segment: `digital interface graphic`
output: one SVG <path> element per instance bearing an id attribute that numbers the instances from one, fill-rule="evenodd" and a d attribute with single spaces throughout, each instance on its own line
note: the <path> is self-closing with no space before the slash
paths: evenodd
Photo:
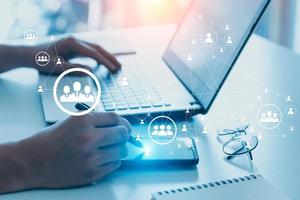
<path id="1" fill-rule="evenodd" d="M 188 68 L 186 76 L 191 76 L 192 86 L 202 83 L 206 89 L 201 92 L 211 95 L 217 91 L 225 76 L 231 66 L 233 60 L 237 55 L 244 37 L 248 30 L 247 27 L 253 16 L 252 10 L 255 10 L 258 3 L 251 4 L 248 11 L 244 13 L 244 16 L 238 19 L 233 14 L 223 17 L 218 14 L 218 9 L 214 9 L 207 1 L 200 6 L 201 1 L 196 1 L 193 6 L 182 23 L 180 28 L 174 37 L 172 42 L 169 47 L 176 55 Z M 99 96 L 101 92 L 106 92 L 107 86 L 100 88 L 100 81 L 97 76 L 92 73 L 87 73 L 88 81 L 80 78 L 78 80 L 68 79 L 68 71 L 62 74 L 67 76 L 64 78 L 60 75 L 53 88 L 45 88 L 45 83 L 40 83 L 37 87 L 37 92 L 42 93 L 46 90 L 53 90 L 53 97 L 58 108 L 69 115 L 83 115 L 95 109 L 101 100 L 106 107 L 106 102 Z M 249 121 L 250 125 L 249 131 L 255 134 L 260 140 L 268 135 L 274 135 L 279 131 L 283 137 L 283 130 L 289 130 L 289 132 L 294 132 L 296 128 L 293 122 L 293 116 L 297 114 L 297 109 L 293 102 L 293 97 L 290 95 L 286 95 L 284 103 L 278 103 L 279 95 L 282 99 L 281 93 L 271 101 L 262 98 L 266 95 L 271 95 L 265 91 L 258 95 L 256 102 L 249 103 L 252 110 L 256 110 L 249 116 L 243 116 L 241 121 Z M 140 125 L 142 129 L 147 128 L 148 136 L 143 135 L 143 131 L 134 133 L 137 139 L 140 140 L 145 137 L 150 138 L 153 143 L 157 145 L 163 145 L 171 143 L 179 135 L 194 137 L 196 142 L 200 140 L 193 134 L 196 132 L 200 135 L 214 134 L 205 124 L 205 116 L 201 115 L 199 118 L 202 124 L 190 126 L 190 117 L 186 117 L 184 120 L 177 123 L 169 117 L 169 113 L 165 113 L 158 117 L 153 117 L 150 111 L 146 116 L 141 117 L 132 112 L 132 116 Z M 43 68 L 51 62 L 57 67 L 64 68 L 65 61 L 63 57 L 58 55 L 51 59 L 46 50 L 37 54 L 35 58 L 36 63 Z M 131 84 L 136 84 L 132 77 L 125 74 L 117 77 L 117 87 L 119 87 L 124 91 L 130 92 Z M 28 42 L 34 42 L 39 38 L 37 32 L 31 29 L 24 32 L 24 40 Z M 74 111 L 73 106 L 77 103 L 85 103 L 92 107 L 89 111 L 82 112 Z M 55 44 L 55 35 L 49 38 L 51 44 Z M 113 104 L 107 106 L 123 108 L 121 104 Z M 186 108 L 186 115 L 190 114 L 189 108 Z M 225 6 L 224 12 L 232 9 Z M 152 102 L 151 97 L 147 96 L 147 101 Z M 191 74 L 195 74 L 197 78 L 192 78 Z M 165 143 L 160 143 L 160 139 L 164 139 Z M 270 130 L 273 134 L 267 134 Z"/>
<path id="2" fill-rule="evenodd" d="M 54 84 L 53 89 L 53 95 L 55 102 L 60 109 L 64 112 L 68 114 L 77 116 L 86 114 L 94 110 L 97 106 L 99 104 L 101 92 L 100 84 L 96 76 L 89 71 L 85 69 L 81 68 L 72 68 L 65 71 L 59 75 Z M 73 109 L 76 103 L 85 103 L 90 104 L 90 108 L 88 110 L 77 112 L 67 109 L 71 106 Z M 78 77 L 78 80 L 73 82 L 69 79 L 64 77 L 68 76 L 73 73 L 82 73 L 87 75 L 90 78 L 88 79 L 85 77 Z M 96 86 L 95 93 L 91 90 Z"/>

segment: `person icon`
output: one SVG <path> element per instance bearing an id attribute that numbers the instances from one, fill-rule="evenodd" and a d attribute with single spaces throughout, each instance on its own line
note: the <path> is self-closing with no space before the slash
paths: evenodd
<path id="1" fill-rule="evenodd" d="M 128 78 L 127 77 L 123 77 L 122 80 L 121 85 L 124 86 L 128 86 Z"/>
<path id="2" fill-rule="evenodd" d="M 61 57 L 60 59 L 58 56 L 57 60 L 56 65 L 62 65 Z"/>
<path id="3" fill-rule="evenodd" d="M 205 121 L 205 116 L 203 115 L 201 115 L 200 119 L 201 121 Z"/>
<path id="4" fill-rule="evenodd" d="M 294 111 L 293 107 L 289 107 L 288 111 L 288 115 L 294 115 L 295 114 Z"/>
<path id="5" fill-rule="evenodd" d="M 75 93 L 75 96 L 79 96 L 80 93 L 79 92 L 81 89 L 81 83 L 77 81 L 73 83 L 73 89 Z"/>
<path id="6" fill-rule="evenodd" d="M 158 135 L 158 129 L 159 129 L 158 125 L 154 125 L 153 128 L 154 129 L 152 133 L 151 134 L 151 135 L 156 136 Z"/>
<path id="7" fill-rule="evenodd" d="M 224 53 L 224 49 L 221 47 L 219 51 L 221 52 L 219 53 Z"/>
<path id="8" fill-rule="evenodd" d="M 64 94 L 60 97 L 60 101 L 63 102 L 67 102 L 69 97 L 70 90 L 70 86 L 66 85 L 65 85 L 63 89 Z"/>
<path id="9" fill-rule="evenodd" d="M 192 41 L 193 46 L 194 45 L 196 44 L 196 40 L 194 38 Z"/>
<path id="10" fill-rule="evenodd" d="M 94 102 L 94 98 L 92 94 L 91 96 L 91 87 L 88 85 L 87 84 L 84 88 L 85 95 L 85 99 L 82 99 L 84 103 L 85 102 Z"/>
<path id="11" fill-rule="evenodd" d="M 181 148 L 182 147 L 180 143 L 178 143 L 177 146 L 177 148 Z"/>
<path id="12" fill-rule="evenodd" d="M 291 96 L 287 96 L 286 100 L 287 102 L 291 102 L 292 98 L 291 100 Z"/>
<path id="13" fill-rule="evenodd" d="M 278 114 L 274 113 L 273 115 L 272 111 L 268 111 L 267 114 L 268 122 L 277 122 L 276 119 L 277 118 L 275 118 L 274 118 L 274 114 L 275 114 L 275 117 L 278 116 L 276 115 Z"/>
<path id="14" fill-rule="evenodd" d="M 294 127 L 292 125 L 290 128 L 290 131 L 294 131 Z"/>
<path id="15" fill-rule="evenodd" d="M 265 88 L 264 91 L 266 93 L 270 92 L 269 91 L 268 88 Z"/>
<path id="16" fill-rule="evenodd" d="M 141 135 L 137 134 L 136 137 L 136 141 L 140 141 L 141 139 Z"/>
<path id="17" fill-rule="evenodd" d="M 50 38 L 50 41 L 55 41 L 55 36 L 53 34 Z"/>
<path id="18" fill-rule="evenodd" d="M 159 136 L 167 136 L 167 132 L 165 130 L 166 126 L 164 125 L 160 125 L 159 128 L 160 129 L 158 133 Z"/>
<path id="19" fill-rule="evenodd" d="M 37 93 L 38 92 L 39 93 L 43 93 L 44 91 L 44 89 L 42 85 L 38 85 Z"/>
<path id="20" fill-rule="evenodd" d="M 208 127 L 204 126 L 202 132 L 203 134 L 207 134 L 208 132 L 207 128 Z"/>
<path id="21" fill-rule="evenodd" d="M 276 122 L 275 123 L 279 122 L 278 116 L 277 113 L 273 113 L 272 118 L 272 122 Z"/>
<path id="22" fill-rule="evenodd" d="M 192 61 L 193 59 L 192 60 L 192 55 L 190 54 L 188 54 L 187 59 L 188 61 Z"/>
<path id="23" fill-rule="evenodd" d="M 187 132 L 187 128 L 186 124 L 183 124 L 181 131 L 183 132 Z"/>
<path id="24" fill-rule="evenodd" d="M 207 33 L 206 35 L 205 42 L 207 44 L 212 44 L 214 42 L 212 38 L 212 34 L 211 33 Z"/>
<path id="25" fill-rule="evenodd" d="M 173 128 L 169 125 L 166 126 L 167 130 L 166 132 L 167 134 L 165 135 L 172 136 L 173 136 L 173 133 L 171 129 Z"/>
<path id="26" fill-rule="evenodd" d="M 145 124 L 144 123 L 144 119 L 141 119 L 140 122 L 141 125 Z"/>
<path id="27" fill-rule="evenodd" d="M 233 43 L 232 38 L 233 37 L 229 36 L 227 38 L 227 42 L 226 43 L 228 44 L 232 44 Z"/>
<path id="28" fill-rule="evenodd" d="M 228 24 L 225 25 L 225 30 L 228 31 L 230 30 L 230 28 Z"/>
<path id="29" fill-rule="evenodd" d="M 190 114 L 190 110 L 187 108 L 185 112 L 186 114 Z"/>

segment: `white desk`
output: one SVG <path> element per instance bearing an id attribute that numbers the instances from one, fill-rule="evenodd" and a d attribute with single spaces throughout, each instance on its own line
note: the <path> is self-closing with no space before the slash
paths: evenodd
<path id="1" fill-rule="evenodd" d="M 300 75 L 300 59 L 297 55 L 258 36 L 253 35 L 233 70 L 203 123 L 208 127 L 209 134 L 201 134 L 201 128 L 196 118 L 189 129 L 193 129 L 199 140 L 198 145 L 200 160 L 198 167 L 194 169 L 175 170 L 133 171 L 119 171 L 101 181 L 95 185 L 81 188 L 64 190 L 37 190 L 5 195 L 0 196 L 0 200 L 20 199 L 24 200 L 57 199 L 71 200 L 128 199 L 133 200 L 150 199 L 152 192 L 204 182 L 254 173 L 260 173 L 267 179 L 287 193 L 294 199 L 300 199 L 300 192 L 299 188 L 300 182 L 300 159 L 299 155 L 300 149 L 300 141 L 299 128 L 300 116 L 298 112 L 293 120 L 285 118 L 280 129 L 276 129 L 263 133 L 263 137 L 254 153 L 254 159 L 252 167 L 244 157 L 233 160 L 234 164 L 224 161 L 224 156 L 221 150 L 221 145 L 217 142 L 215 133 L 218 128 L 230 127 L 238 119 L 243 117 L 254 125 L 256 131 L 261 131 L 255 121 L 257 105 L 274 101 L 281 102 L 280 106 L 286 106 L 282 98 L 290 94 L 293 98 L 293 104 L 299 106 L 300 95 L 299 91 L 300 85 L 299 81 Z M 0 106 L 1 113 L 0 118 L 0 142 L 15 140 L 28 136 L 44 126 L 39 98 L 35 91 L 36 89 L 37 74 L 34 70 L 22 69 L 4 75 L 0 80 L 0 89 L 1 93 Z M 161 26 L 159 27 L 147 27 L 122 31 L 122 33 L 128 35 L 131 41 L 141 56 L 149 54 L 160 56 L 174 30 L 175 26 Z M 96 35 L 104 35 L 119 34 L 114 31 L 105 31 Z M 291 133 L 288 128 L 290 122 L 294 125 L 295 131 Z M 262 96 L 262 100 L 255 99 L 259 92 Z M 264 93 L 265 86 L 269 89 L 269 93 Z M 12 80 L 21 76 L 23 80 Z M 284 139 L 281 134 L 287 134 Z M 275 97 L 278 92 L 279 96 Z M 252 102 L 253 106 L 249 106 Z M 296 112 L 300 110 L 300 106 Z"/>

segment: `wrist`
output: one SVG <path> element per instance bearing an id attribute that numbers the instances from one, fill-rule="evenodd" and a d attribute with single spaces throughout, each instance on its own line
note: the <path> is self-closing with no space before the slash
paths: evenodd
<path id="1" fill-rule="evenodd" d="M 18 143 L 9 143 L 0 146 L 0 178 L 1 176 L 0 185 L 0 193 L 5 193 L 23 190 L 28 189 L 33 187 L 33 185 L 31 181 L 30 172 L 30 166 L 28 162 L 23 157 L 21 151 L 20 144 Z"/>
<path id="2" fill-rule="evenodd" d="M 19 67 L 25 67 L 36 68 L 35 57 L 35 56 L 38 52 L 39 51 L 37 46 L 19 46 L 15 48 L 16 59 L 18 63 L 16 65 Z"/>

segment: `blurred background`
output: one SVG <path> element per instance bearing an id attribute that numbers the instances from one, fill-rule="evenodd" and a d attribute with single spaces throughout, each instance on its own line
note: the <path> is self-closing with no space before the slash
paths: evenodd
<path id="1" fill-rule="evenodd" d="M 10 39 L 23 37 L 24 32 L 29 29 L 34 29 L 41 35 L 50 35 L 73 32 L 81 32 L 94 30 L 109 29 L 171 23 L 178 23 L 191 0 L 0 0 L 0 41 L 4 41 Z M 256 31 L 259 34 L 293 50 L 300 53 L 300 36 L 300 18 L 300 0 L 272 0 L 271 4 L 260 23 Z"/>

